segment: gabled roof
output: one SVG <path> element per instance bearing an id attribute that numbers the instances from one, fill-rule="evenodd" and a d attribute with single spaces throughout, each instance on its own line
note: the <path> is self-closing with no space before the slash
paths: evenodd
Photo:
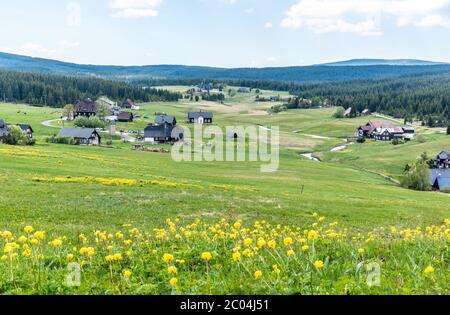
<path id="1" fill-rule="evenodd" d="M 450 158 L 450 152 L 444 151 L 443 151 L 438 155 L 438 159 L 445 160 Z"/>
<path id="2" fill-rule="evenodd" d="M 94 101 L 87 99 L 89 100 L 81 101 L 77 101 L 75 105 L 75 112 L 80 112 L 93 113 L 97 111 L 97 103 L 93 102 Z"/>
<path id="3" fill-rule="evenodd" d="M 162 124 L 160 125 L 155 125 L 157 126 L 150 125 L 145 128 L 144 133 L 145 138 L 170 138 L 171 136 L 172 131 L 175 127 L 172 125 L 166 124 Z"/>
<path id="4" fill-rule="evenodd" d="M 155 124 L 158 125 L 162 125 L 168 123 L 166 124 L 176 125 L 177 122 L 175 117 L 174 116 L 164 115 L 160 115 L 155 118 Z"/>
<path id="5" fill-rule="evenodd" d="M 118 119 L 120 120 L 124 119 L 122 120 L 128 120 L 133 118 L 134 117 L 133 113 L 129 112 L 120 112 L 118 115 Z"/>
<path id="6" fill-rule="evenodd" d="M 19 128 L 20 127 L 22 131 L 26 131 L 30 130 L 31 132 L 35 132 L 34 131 L 31 126 L 32 125 L 26 124 L 18 124 Z"/>
<path id="7" fill-rule="evenodd" d="M 61 137 L 75 138 L 84 139 L 89 139 L 94 133 L 98 135 L 98 134 L 94 128 L 62 128 L 58 136 Z"/>
<path id="8" fill-rule="evenodd" d="M 197 118 L 202 117 L 208 119 L 212 119 L 213 117 L 213 113 L 209 112 L 189 112 L 188 116 L 190 120 L 191 119 L 199 119 Z"/>

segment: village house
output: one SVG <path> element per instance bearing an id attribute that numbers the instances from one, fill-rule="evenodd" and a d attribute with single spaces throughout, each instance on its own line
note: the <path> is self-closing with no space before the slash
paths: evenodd
<path id="1" fill-rule="evenodd" d="M 364 109 L 361 113 L 362 116 L 365 116 L 370 115 L 370 110 L 368 109 Z"/>
<path id="2" fill-rule="evenodd" d="M 183 133 L 181 128 L 176 127 L 177 122 L 175 116 L 164 115 L 160 115 L 155 117 L 155 125 L 150 125 L 145 128 L 144 133 L 144 141 L 150 143 L 168 143 L 176 141 L 183 139 Z"/>
<path id="3" fill-rule="evenodd" d="M 133 113 L 129 112 L 120 112 L 117 117 L 117 120 L 120 122 L 133 122 L 134 118 L 134 117 Z"/>
<path id="4" fill-rule="evenodd" d="M 189 112 L 188 115 L 188 122 L 191 124 L 211 124 L 213 121 L 213 113 L 209 112 L 205 112 L 199 111 L 201 112 Z"/>
<path id="5" fill-rule="evenodd" d="M 62 128 L 58 136 L 59 137 L 65 138 L 69 138 L 73 139 L 77 141 L 82 145 L 100 145 L 101 143 L 101 138 L 100 136 L 94 128 Z"/>
<path id="6" fill-rule="evenodd" d="M 26 134 L 29 140 L 33 140 L 33 135 L 34 131 L 30 125 L 28 124 L 20 124 L 16 125 L 22 130 L 22 132 Z"/>
<path id="7" fill-rule="evenodd" d="M 10 130 L 5 121 L 1 120 L 0 121 L 0 140 L 1 140 L 6 136 L 9 134 Z"/>
<path id="8" fill-rule="evenodd" d="M 101 96 L 96 102 L 97 104 L 101 106 L 105 106 L 109 108 L 111 108 L 117 105 L 117 103 L 111 100 L 107 97 L 105 96 Z"/>
<path id="9" fill-rule="evenodd" d="M 370 138 L 381 141 L 390 141 L 394 139 L 398 139 L 413 140 L 415 131 L 414 128 L 405 126 L 405 127 L 396 126 L 391 123 L 387 122 L 373 122 L 369 121 L 366 125 L 359 126 L 357 129 L 357 135 L 361 138 Z"/>
<path id="10" fill-rule="evenodd" d="M 450 169 L 431 169 L 430 172 L 430 183 L 434 191 L 435 190 L 440 191 L 449 190 L 450 192 Z"/>
<path id="11" fill-rule="evenodd" d="M 97 112 L 98 106 L 98 104 L 90 99 L 86 99 L 85 101 L 77 101 L 74 106 L 74 118 L 81 116 L 88 117 L 95 116 Z"/>
<path id="12" fill-rule="evenodd" d="M 432 167 L 436 169 L 450 169 L 450 152 L 444 151 L 442 151 L 442 152 L 438 154 L 436 158 L 432 160 Z"/>
<path id="13" fill-rule="evenodd" d="M 120 106 L 123 109 L 127 109 L 138 110 L 141 108 L 135 104 L 131 99 L 125 99 Z"/>

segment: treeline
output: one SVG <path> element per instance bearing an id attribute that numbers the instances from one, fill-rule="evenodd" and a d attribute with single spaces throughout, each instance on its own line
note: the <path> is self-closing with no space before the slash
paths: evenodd
<path id="1" fill-rule="evenodd" d="M 80 78 L 64 76 L 44 74 L 13 72 L 9 71 L 0 71 L 0 101 L 23 103 L 34 105 L 45 105 L 53 107 L 62 107 L 66 104 L 70 104 L 78 100 L 89 98 L 95 99 L 101 96 L 105 95 L 114 100 L 121 101 L 126 98 L 130 98 L 138 102 L 163 101 L 178 101 L 182 96 L 181 94 L 153 88 L 148 88 L 123 82 L 106 80 L 94 78 Z"/>
<path id="2" fill-rule="evenodd" d="M 328 84 L 298 85 L 291 93 L 300 97 L 310 99 L 320 99 L 328 104 L 335 106 L 341 106 L 347 109 L 351 107 L 354 112 L 360 112 L 367 108 L 372 112 L 377 112 L 391 115 L 397 118 L 404 118 L 409 121 L 415 118 L 420 120 L 431 127 L 440 126 L 447 126 L 450 121 L 450 73 L 445 74 L 425 75 L 411 76 L 393 79 L 373 80 L 360 80 Z"/>

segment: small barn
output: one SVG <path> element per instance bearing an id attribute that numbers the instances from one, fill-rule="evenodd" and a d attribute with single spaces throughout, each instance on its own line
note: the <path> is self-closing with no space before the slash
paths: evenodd
<path id="1" fill-rule="evenodd" d="M 188 117 L 188 122 L 191 124 L 211 124 L 213 121 L 213 113 L 209 112 L 189 112 Z"/>
<path id="2" fill-rule="evenodd" d="M 31 140 L 33 139 L 33 135 L 34 131 L 31 126 L 32 125 L 26 124 L 19 124 L 17 125 L 22 131 L 22 132 L 26 134 L 30 141 Z"/>
<path id="3" fill-rule="evenodd" d="M 88 99 L 84 101 L 77 101 L 74 106 L 74 116 L 75 118 L 81 116 L 88 117 L 95 116 L 97 112 L 98 107 L 97 103 L 89 99 Z"/>
<path id="4" fill-rule="evenodd" d="M 59 134 L 57 135 L 60 137 L 73 139 L 77 141 L 82 145 L 100 145 L 101 143 L 101 137 L 94 128 L 62 128 Z"/>
<path id="5" fill-rule="evenodd" d="M 129 112 L 120 112 L 117 116 L 117 120 L 120 122 L 132 122 L 134 121 L 134 117 L 133 113 Z"/>
<path id="6" fill-rule="evenodd" d="M 431 169 L 430 172 L 430 183 L 432 186 L 434 190 L 445 191 L 450 191 L 450 169 Z"/>

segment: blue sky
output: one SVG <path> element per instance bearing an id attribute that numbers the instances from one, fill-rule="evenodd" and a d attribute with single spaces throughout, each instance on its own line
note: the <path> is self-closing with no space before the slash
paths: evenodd
<path id="1" fill-rule="evenodd" d="M 178 64 L 232 67 L 251 67 L 305 65 L 356 58 L 411 58 L 450 62 L 450 0 L 214 0 L 82 0 L 76 1 L 54 0 L 17 0 L 0 3 L 0 51 L 9 52 L 80 63 L 130 65 L 161 64 Z"/>

